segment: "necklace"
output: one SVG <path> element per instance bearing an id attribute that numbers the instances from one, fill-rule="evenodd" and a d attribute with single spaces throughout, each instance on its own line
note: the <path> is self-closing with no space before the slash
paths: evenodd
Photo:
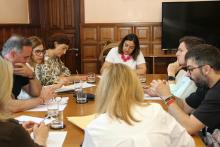
<path id="1" fill-rule="evenodd" d="M 125 56 L 123 52 L 121 55 L 121 59 L 125 62 L 126 62 L 132 58 L 130 57 L 132 56 L 128 55 Z"/>

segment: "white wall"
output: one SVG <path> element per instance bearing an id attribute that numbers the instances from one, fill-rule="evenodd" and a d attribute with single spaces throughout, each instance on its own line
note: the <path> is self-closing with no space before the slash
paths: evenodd
<path id="1" fill-rule="evenodd" d="M 25 24 L 29 23 L 29 17 L 28 4 L 28 0 L 0 0 L 0 24 L 7 24 L 12 23 Z"/>
<path id="2" fill-rule="evenodd" d="M 162 2 L 173 1 L 175 1 L 173 0 L 84 0 L 85 14 L 85 23 L 113 23 L 134 22 L 161 22 L 161 16 Z M 185 1 L 206 1 L 204 0 L 184 0 Z M 175 0 L 176 1 L 184 1 L 182 0 Z"/>

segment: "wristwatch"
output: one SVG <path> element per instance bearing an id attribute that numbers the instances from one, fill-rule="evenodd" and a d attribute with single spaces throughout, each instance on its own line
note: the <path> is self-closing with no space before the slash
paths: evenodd
<path id="1" fill-rule="evenodd" d="M 166 80 L 171 81 L 175 81 L 175 77 L 173 76 L 168 76 L 168 79 Z"/>

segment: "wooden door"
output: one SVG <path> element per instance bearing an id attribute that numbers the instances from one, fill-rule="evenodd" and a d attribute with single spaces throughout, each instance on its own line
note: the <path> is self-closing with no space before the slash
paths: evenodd
<path id="1" fill-rule="evenodd" d="M 76 70 L 80 72 L 81 71 L 80 66 L 81 60 L 80 62 L 79 39 L 79 35 L 80 13 L 80 1 L 78 0 L 40 0 L 40 6 L 42 35 L 45 40 L 52 34 L 61 33 L 65 34 L 70 40 L 70 48 L 65 55 L 61 58 L 66 66 L 70 69 L 73 74 L 76 73 Z"/>

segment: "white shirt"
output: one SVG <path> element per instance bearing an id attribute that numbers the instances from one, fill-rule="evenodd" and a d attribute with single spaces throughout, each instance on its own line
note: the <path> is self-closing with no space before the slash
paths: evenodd
<path id="1" fill-rule="evenodd" d="M 190 135 L 186 131 L 173 117 L 163 110 L 161 106 L 155 103 L 152 103 L 148 106 L 143 107 L 137 106 L 134 109 L 134 115 L 136 119 L 140 120 L 140 122 L 135 122 L 132 126 L 127 124 L 123 121 L 114 120 L 110 118 L 107 114 L 101 114 L 88 125 L 85 130 L 85 136 L 83 144 L 83 147 L 195 147 L 194 141 Z"/>
<path id="2" fill-rule="evenodd" d="M 134 59 L 132 58 L 126 62 L 124 62 L 121 58 L 121 54 L 118 53 L 118 47 L 114 47 L 116 48 L 112 48 L 109 52 L 105 59 L 105 61 L 112 63 L 122 63 L 128 66 L 132 69 L 136 69 L 137 67 L 137 65 L 145 63 L 145 60 L 143 55 L 141 51 L 140 51 L 139 55 L 138 55 L 136 60 L 132 60 Z"/>
<path id="3" fill-rule="evenodd" d="M 177 75 L 176 77 L 175 84 L 170 84 L 170 89 L 172 94 L 179 98 L 183 99 L 187 98 L 190 94 L 196 91 L 197 87 L 193 81 L 188 77 L 186 76 L 187 72 L 183 70 L 180 70 Z"/>

